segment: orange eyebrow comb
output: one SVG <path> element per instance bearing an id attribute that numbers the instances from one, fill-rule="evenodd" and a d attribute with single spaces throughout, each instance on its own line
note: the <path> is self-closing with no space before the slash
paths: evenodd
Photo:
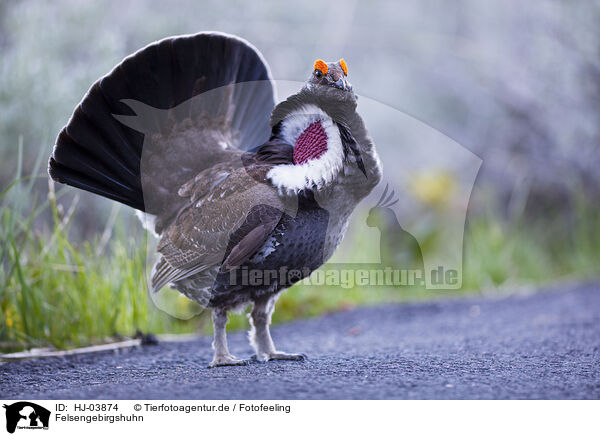
<path id="1" fill-rule="evenodd" d="M 343 71 L 346 76 L 348 75 L 348 70 L 347 65 L 343 58 L 339 60 L 339 64 Z"/>
<path id="2" fill-rule="evenodd" d="M 328 67 L 326 63 L 323 60 L 319 59 L 315 61 L 314 65 L 314 69 L 317 70 L 321 71 L 322 74 L 326 75 L 328 71 Z"/>

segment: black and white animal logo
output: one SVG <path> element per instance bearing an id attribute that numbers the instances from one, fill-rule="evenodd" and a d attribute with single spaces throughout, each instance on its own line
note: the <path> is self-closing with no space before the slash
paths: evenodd
<path id="1" fill-rule="evenodd" d="M 51 412 L 45 408 L 34 403 L 22 401 L 8 405 L 4 405 L 6 417 L 6 428 L 9 433 L 14 433 L 16 429 L 48 429 L 50 416 Z"/>

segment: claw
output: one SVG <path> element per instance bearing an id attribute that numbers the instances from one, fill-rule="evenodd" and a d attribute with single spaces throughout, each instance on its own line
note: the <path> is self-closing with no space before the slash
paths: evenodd
<path id="1" fill-rule="evenodd" d="M 231 355 L 226 355 L 222 356 L 216 356 L 207 368 L 211 368 L 223 366 L 243 366 L 248 365 L 248 360 L 238 359 Z"/>
<path id="2" fill-rule="evenodd" d="M 262 363 L 265 363 L 269 361 L 276 360 L 302 361 L 308 360 L 307 355 L 300 353 L 294 353 L 274 352 L 276 353 L 264 354 L 259 358 L 256 354 L 251 357 L 252 360 Z"/>
<path id="3" fill-rule="evenodd" d="M 304 361 L 308 360 L 307 356 L 305 354 L 301 353 L 287 353 L 280 352 L 270 355 L 269 361 L 270 360 L 287 360 L 300 361 Z"/>

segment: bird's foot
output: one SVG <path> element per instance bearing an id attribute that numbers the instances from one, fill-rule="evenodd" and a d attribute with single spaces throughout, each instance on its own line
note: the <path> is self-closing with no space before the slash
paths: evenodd
<path id="1" fill-rule="evenodd" d="M 268 361 L 275 360 L 306 361 L 308 357 L 304 354 L 298 353 L 272 352 L 274 353 L 263 353 L 256 355 L 256 354 L 251 357 L 252 360 L 257 361 L 264 363 Z"/>
<path id="2" fill-rule="evenodd" d="M 247 361 L 242 359 L 238 359 L 228 353 L 227 355 L 223 355 L 215 356 L 209 366 L 211 368 L 222 366 L 241 366 L 249 364 Z"/>

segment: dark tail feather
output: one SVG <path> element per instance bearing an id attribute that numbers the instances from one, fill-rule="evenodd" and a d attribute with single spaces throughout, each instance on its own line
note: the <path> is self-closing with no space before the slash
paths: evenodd
<path id="1" fill-rule="evenodd" d="M 135 100 L 157 109 L 171 109 L 201 93 L 233 83 L 271 80 L 268 67 L 257 50 L 242 39 L 219 33 L 200 33 L 193 35 L 168 38 L 152 44 L 126 58 L 107 75 L 94 83 L 58 136 L 49 164 L 49 176 L 56 181 L 77 187 L 115 200 L 145 212 L 140 169 L 144 135 L 121 123 L 114 115 L 136 115 L 122 100 Z M 238 114 L 233 116 L 233 126 L 248 139 L 262 125 L 256 122 L 258 116 L 264 118 L 267 126 L 269 113 L 275 101 L 272 87 L 262 87 L 259 95 L 254 95 L 251 101 L 231 101 Z M 265 114 L 253 114 L 246 109 L 251 104 Z M 157 118 L 156 125 L 158 130 L 165 127 Z M 170 168 L 174 173 L 179 168 Z M 183 104 L 182 109 L 190 108 Z"/>

